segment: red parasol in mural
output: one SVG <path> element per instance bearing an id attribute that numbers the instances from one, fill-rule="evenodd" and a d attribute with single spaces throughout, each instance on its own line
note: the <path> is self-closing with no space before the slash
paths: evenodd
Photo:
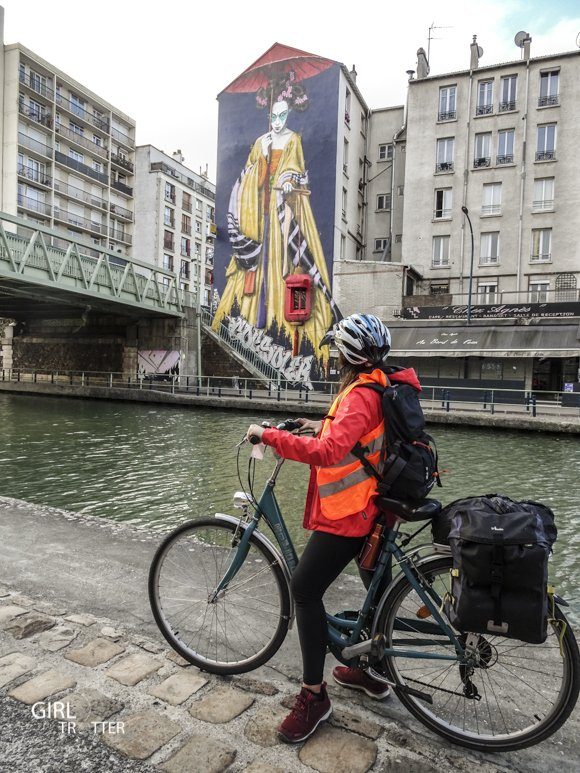
<path id="1" fill-rule="evenodd" d="M 231 93 L 248 93 L 268 88 L 274 75 L 293 72 L 296 82 L 312 77 L 324 71 L 337 62 L 281 44 L 276 43 L 231 83 L 223 91 Z"/>

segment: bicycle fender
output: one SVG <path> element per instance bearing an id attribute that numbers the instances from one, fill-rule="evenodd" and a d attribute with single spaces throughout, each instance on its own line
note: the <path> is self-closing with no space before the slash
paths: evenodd
<path id="1" fill-rule="evenodd" d="M 259 542 L 271 552 L 281 567 L 288 586 L 290 586 L 291 576 L 287 565 L 281 553 L 268 537 L 256 529 L 253 534 Z M 248 528 L 248 524 L 244 523 L 240 523 L 240 519 L 228 514 L 219 513 L 215 513 L 215 519 L 223 520 L 235 525 L 239 525 L 244 531 Z M 290 617 L 289 628 L 292 629 L 295 616 L 295 610 L 294 599 L 290 591 Z"/>

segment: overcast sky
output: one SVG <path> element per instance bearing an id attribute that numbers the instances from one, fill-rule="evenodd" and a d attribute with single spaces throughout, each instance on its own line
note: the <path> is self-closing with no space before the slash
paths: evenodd
<path id="1" fill-rule="evenodd" d="M 512 41 L 517 30 L 526 30 L 532 35 L 532 56 L 575 49 L 580 26 L 580 2 L 576 0 L 443 0 L 415 0 L 403 4 L 361 0 L 296 0 L 277 4 L 254 0 L 165 0 L 155 3 L 144 0 L 103 0 L 91 4 L 77 0 L 0 0 L 5 9 L 5 43 L 22 43 L 136 120 L 138 144 L 151 143 L 169 153 L 181 147 L 188 166 L 197 171 L 207 163 L 212 179 L 216 175 L 217 93 L 275 42 L 280 42 L 357 67 L 359 87 L 370 108 L 404 103 L 408 69 L 415 69 L 417 47 L 427 48 L 428 28 L 435 23 L 430 60 L 432 74 L 468 68 L 471 37 L 475 33 L 484 51 L 481 65 L 517 59 L 521 54 Z"/>

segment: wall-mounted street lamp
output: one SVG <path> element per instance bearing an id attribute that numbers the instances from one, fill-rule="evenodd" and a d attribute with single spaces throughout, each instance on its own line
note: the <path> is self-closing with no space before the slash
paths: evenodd
<path id="1" fill-rule="evenodd" d="M 462 206 L 461 210 L 467 219 L 469 225 L 471 237 L 471 250 L 470 267 L 469 278 L 468 293 L 467 316 L 467 325 L 469 325 L 471 320 L 472 291 L 473 273 L 474 249 L 474 238 L 472 224 L 469 215 L 468 209 L 466 206 Z"/>

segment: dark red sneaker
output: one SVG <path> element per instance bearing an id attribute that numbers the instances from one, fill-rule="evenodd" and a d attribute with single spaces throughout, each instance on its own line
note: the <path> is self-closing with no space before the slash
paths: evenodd
<path id="1" fill-rule="evenodd" d="M 323 683 L 319 696 L 303 687 L 300 692 L 290 713 L 283 721 L 277 730 L 281 739 L 288 743 L 297 743 L 304 740 L 314 733 L 318 726 L 332 715 L 332 706 L 326 690 L 326 683 Z"/>
<path id="2" fill-rule="evenodd" d="M 390 686 L 380 682 L 372 678 L 363 670 L 359 668 L 340 666 L 336 666 L 332 671 L 332 675 L 336 683 L 344 687 L 363 691 L 370 697 L 376 700 L 382 700 L 389 696 L 390 692 Z"/>

